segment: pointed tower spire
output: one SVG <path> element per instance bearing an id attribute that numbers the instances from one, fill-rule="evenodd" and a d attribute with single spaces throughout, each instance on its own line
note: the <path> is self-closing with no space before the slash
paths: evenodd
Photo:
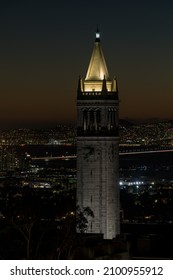
<path id="1" fill-rule="evenodd" d="M 88 81 L 99 81 L 103 80 L 105 74 L 105 76 L 106 80 L 110 80 L 109 75 L 104 57 L 100 42 L 100 33 L 97 27 L 96 33 L 96 37 L 93 51 L 89 65 L 87 73 L 85 80 Z"/>

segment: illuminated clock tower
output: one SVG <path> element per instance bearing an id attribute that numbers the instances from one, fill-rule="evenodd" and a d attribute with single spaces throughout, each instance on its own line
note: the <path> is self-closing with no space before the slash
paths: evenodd
<path id="1" fill-rule="evenodd" d="M 97 30 L 94 47 L 85 80 L 79 79 L 77 94 L 77 205 L 81 207 L 90 207 L 94 214 L 94 217 L 89 217 L 87 233 L 99 233 L 103 234 L 104 239 L 112 239 L 120 232 L 119 190 L 119 157 L 118 116 L 119 103 L 118 94 L 117 83 L 115 79 L 111 80 L 107 68 L 100 42 L 100 34 Z"/>

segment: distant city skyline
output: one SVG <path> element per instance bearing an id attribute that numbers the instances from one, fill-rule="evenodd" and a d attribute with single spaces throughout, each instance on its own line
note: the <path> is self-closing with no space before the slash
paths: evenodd
<path id="1" fill-rule="evenodd" d="M 0 69 L 1 78 L 0 89 L 1 100 L 0 105 L 0 127 L 10 127 L 29 125 L 46 125 L 60 123 L 76 123 L 76 89 L 79 75 L 85 77 L 89 62 L 95 37 L 95 32 L 98 24 L 101 34 L 101 42 L 111 79 L 116 76 L 118 82 L 120 102 L 120 118 L 138 119 L 155 118 L 173 119 L 173 112 L 172 108 L 173 100 L 173 84 L 172 80 L 173 64 L 173 39 L 172 32 L 173 20 L 172 16 L 173 10 L 173 3 L 169 1 L 147 1 L 143 2 L 126 0 L 122 3 L 112 0 L 105 3 L 98 1 L 89 1 L 81 4 L 81 0 L 58 2 L 44 0 L 40 3 L 31 0 L 28 4 L 20 0 L 16 2 L 10 1 L 1 4 L 0 15 L 0 22 L 1 26 L 0 35 L 1 40 L 0 51 L 1 64 Z"/>

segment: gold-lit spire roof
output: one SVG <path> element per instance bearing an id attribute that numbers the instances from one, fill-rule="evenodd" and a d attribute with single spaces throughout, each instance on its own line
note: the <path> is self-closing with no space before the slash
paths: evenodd
<path id="1" fill-rule="evenodd" d="M 93 51 L 89 65 L 87 73 L 85 80 L 88 81 L 96 81 L 103 80 L 105 76 L 106 81 L 107 80 L 110 80 L 109 75 L 104 57 L 100 42 L 100 34 L 98 30 L 98 28 L 96 32 L 96 37 Z"/>

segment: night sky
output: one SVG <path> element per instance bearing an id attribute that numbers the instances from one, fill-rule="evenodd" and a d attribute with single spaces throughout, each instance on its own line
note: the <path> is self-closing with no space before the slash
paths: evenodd
<path id="1" fill-rule="evenodd" d="M 108 1 L 86 1 L 72 0 L 60 1 L 56 0 L 29 1 L 7 0 L 0 3 L 0 127 L 35 125 L 45 125 L 76 121 L 76 91 L 79 75 L 85 77 L 94 44 L 96 28 L 98 24 L 101 34 L 101 41 L 110 76 L 117 76 L 120 99 L 120 118 L 138 119 L 153 118 L 173 118 L 173 2 L 169 0 L 162 1 L 158 0 L 135 1 L 131 0 L 118 1 L 114 0 Z"/>

